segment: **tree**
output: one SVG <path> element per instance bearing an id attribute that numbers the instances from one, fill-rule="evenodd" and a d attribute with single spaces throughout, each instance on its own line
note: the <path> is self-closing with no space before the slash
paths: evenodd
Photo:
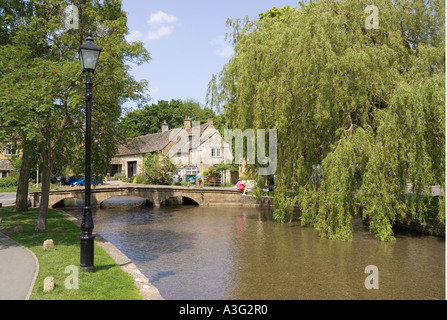
<path id="1" fill-rule="evenodd" d="M 29 20 L 33 14 L 33 2 L 29 1 L 17 0 L 0 0 L 0 45 L 5 45 L 10 43 L 10 40 L 15 34 L 19 25 L 25 21 Z"/>
<path id="2" fill-rule="evenodd" d="M 33 3 L 20 0 L 0 0 L 0 45 L 11 44 L 20 24 L 29 23 L 30 20 L 33 14 Z M 26 211 L 28 208 L 28 184 L 30 168 L 32 161 L 33 152 L 22 147 L 22 157 L 23 155 L 22 167 L 20 170 L 19 183 L 17 188 L 16 205 L 16 211 Z M 10 143 L 17 145 L 18 135 L 8 135 L 4 134 L 0 139 L 4 143 Z"/>
<path id="3" fill-rule="evenodd" d="M 147 154 L 144 159 L 143 170 L 144 168 L 144 174 L 146 178 L 146 182 L 149 184 L 162 185 L 168 185 L 172 184 L 173 175 L 177 172 L 177 168 L 169 156 L 158 153 L 159 154 Z"/>
<path id="4" fill-rule="evenodd" d="M 140 109 L 129 112 L 120 122 L 119 129 L 122 134 L 128 137 L 136 137 L 154 133 L 161 132 L 161 127 L 165 120 L 168 123 L 170 128 L 174 128 L 183 127 L 185 116 L 189 116 L 192 121 L 199 121 L 202 123 L 206 122 L 208 118 L 213 118 L 215 115 L 212 109 L 208 108 L 202 108 L 200 104 L 192 100 L 187 100 L 185 101 L 172 99 L 170 102 L 162 100 L 155 104 L 147 105 Z"/>
<path id="5" fill-rule="evenodd" d="M 282 223 L 292 218 L 294 203 L 300 206 L 302 224 L 314 226 L 321 236 L 333 239 L 350 239 L 352 235 L 351 219 L 359 206 L 363 207 L 363 218 L 369 221 L 371 231 L 381 240 L 393 240 L 392 225 L 396 218 L 409 215 L 422 221 L 426 218 L 429 189 L 432 184 L 439 184 L 445 190 L 445 80 L 445 14 L 443 1 L 402 0 L 396 1 L 381 0 L 374 3 L 379 8 L 380 24 L 378 29 L 365 29 L 368 1 L 346 0 L 301 3 L 299 9 L 272 10 L 255 21 L 243 20 L 229 21 L 236 53 L 221 72 L 213 76 L 209 85 L 208 104 L 225 112 L 231 128 L 278 129 L 278 168 L 275 181 L 275 218 Z M 321 163 L 322 176 L 321 187 L 312 177 L 314 163 Z M 444 201 L 439 201 L 437 220 L 443 224 L 445 217 Z M 407 192 L 407 185 L 411 186 L 411 197 Z"/>
<path id="6" fill-rule="evenodd" d="M 95 77 L 94 98 L 92 121 L 92 140 L 96 142 L 92 146 L 92 173 L 98 175 L 107 171 L 110 159 L 116 153 L 116 125 L 121 113 L 121 104 L 127 99 L 144 100 L 143 92 L 148 84 L 136 81 L 127 72 L 126 60 L 141 63 L 149 61 L 149 55 L 140 43 L 127 43 L 124 38 L 128 31 L 126 24 L 126 15 L 121 9 L 121 0 L 110 0 L 101 2 L 93 1 L 78 1 L 74 4 L 79 8 L 79 29 L 63 30 L 65 16 L 64 11 L 70 2 L 61 0 L 52 1 L 44 0 L 33 0 L 32 4 L 33 14 L 29 21 L 24 20 L 19 24 L 9 43 L 0 47 L 2 73 L 0 77 L 0 118 L 2 125 L 0 129 L 4 135 L 19 139 L 24 150 L 38 150 L 42 163 L 42 198 L 36 231 L 45 231 L 50 179 L 51 175 L 68 165 L 78 169 L 83 164 L 83 141 L 85 117 L 83 110 L 85 88 L 77 55 L 78 46 L 84 42 L 88 29 L 92 29 L 96 41 L 103 49 Z"/>

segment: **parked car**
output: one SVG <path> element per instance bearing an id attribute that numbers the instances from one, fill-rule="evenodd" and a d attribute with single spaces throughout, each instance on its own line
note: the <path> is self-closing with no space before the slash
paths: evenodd
<path id="1" fill-rule="evenodd" d="M 91 184 L 96 186 L 97 185 L 101 184 L 102 185 L 104 184 L 101 177 L 96 178 L 98 179 L 93 178 L 92 180 L 91 178 Z M 85 186 L 85 179 L 83 176 L 83 178 L 72 183 L 72 186 Z"/>
<path id="2" fill-rule="evenodd" d="M 65 185 L 69 185 L 72 186 L 74 182 L 78 181 L 78 180 L 82 179 L 82 177 L 80 178 L 75 176 L 71 176 L 70 178 L 65 181 Z"/>
<path id="3" fill-rule="evenodd" d="M 50 183 L 53 184 L 61 184 L 59 185 L 65 184 L 66 180 L 66 177 L 64 176 L 59 176 L 57 177 L 51 177 L 50 179 Z"/>

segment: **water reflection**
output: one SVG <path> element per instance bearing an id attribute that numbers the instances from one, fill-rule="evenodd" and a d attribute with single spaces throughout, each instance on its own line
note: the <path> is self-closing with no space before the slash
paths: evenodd
<path id="1" fill-rule="evenodd" d="M 359 219 L 354 220 L 354 237 L 352 241 L 335 241 L 319 238 L 313 228 L 303 228 L 296 222 L 282 225 L 272 221 L 270 209 L 237 207 L 184 207 L 147 208 L 134 209 L 130 212 L 115 210 L 94 210 L 95 231 L 99 233 L 129 257 L 159 290 L 165 299 L 367 299 L 445 299 L 445 240 L 433 237 L 401 234 L 394 243 L 381 243 L 371 235 Z M 379 290 L 366 290 L 364 283 L 366 278 L 365 269 L 367 265 L 376 265 L 379 271 Z"/>

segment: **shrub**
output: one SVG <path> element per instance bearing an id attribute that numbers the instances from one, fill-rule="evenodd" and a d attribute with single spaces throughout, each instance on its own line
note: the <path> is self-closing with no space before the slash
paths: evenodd
<path id="1" fill-rule="evenodd" d="M 17 187 L 18 185 L 18 179 L 14 177 L 5 177 L 0 179 L 0 188 L 6 188 Z"/>
<path id="2" fill-rule="evenodd" d="M 143 184 L 147 183 L 147 179 L 145 175 L 144 174 L 140 174 L 136 176 L 135 176 L 133 180 L 133 183 L 138 184 Z"/>
<path id="3" fill-rule="evenodd" d="M 115 172 L 114 179 L 118 180 L 124 178 L 125 178 L 125 174 L 121 173 L 122 172 L 117 172 L 116 174 Z"/>
<path id="4" fill-rule="evenodd" d="M 148 184 L 163 185 L 169 185 L 173 183 L 172 179 L 174 174 L 177 170 L 176 166 L 172 161 L 169 156 L 165 156 L 160 154 L 153 155 L 151 154 L 147 154 L 144 160 L 144 174 L 147 180 L 146 180 Z"/>
<path id="5" fill-rule="evenodd" d="M 221 171 L 227 171 L 236 172 L 238 171 L 238 167 L 232 164 L 213 164 L 208 170 L 209 172 L 207 173 L 211 176 L 221 176 Z"/>
<path id="6" fill-rule="evenodd" d="M 11 187 L 16 187 L 18 184 L 18 179 L 14 177 L 10 176 L 3 178 L 0 179 L 0 187 L 8 188 Z"/>

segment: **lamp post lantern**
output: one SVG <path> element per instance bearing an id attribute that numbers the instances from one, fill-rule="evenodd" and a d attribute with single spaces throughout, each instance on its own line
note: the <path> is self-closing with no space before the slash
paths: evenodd
<path id="1" fill-rule="evenodd" d="M 86 42 L 79 47 L 79 54 L 83 70 L 86 74 L 86 94 L 85 98 L 86 104 L 86 123 L 85 146 L 86 150 L 85 155 L 85 178 L 84 182 L 85 186 L 85 203 L 82 222 L 81 225 L 82 235 L 80 238 L 80 268 L 88 272 L 94 272 L 94 241 L 95 237 L 92 233 L 94 227 L 91 209 L 91 203 L 90 199 L 91 191 L 91 125 L 92 93 L 93 84 L 91 76 L 95 71 L 99 56 L 102 49 L 93 42 L 91 31 L 89 31 Z"/>

